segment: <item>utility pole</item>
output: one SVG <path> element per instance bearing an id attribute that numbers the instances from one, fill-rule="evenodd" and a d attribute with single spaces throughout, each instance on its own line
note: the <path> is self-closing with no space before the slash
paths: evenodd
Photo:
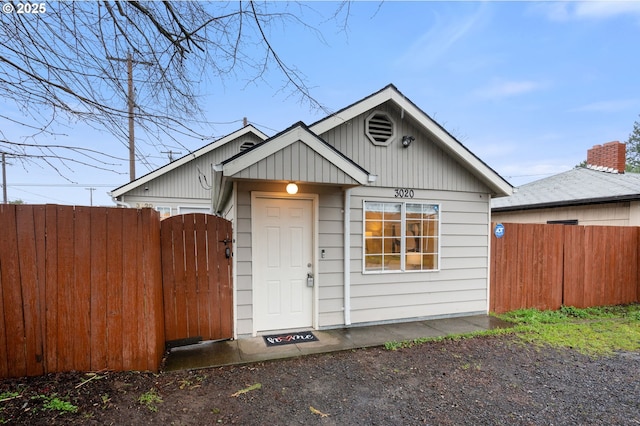
<path id="1" fill-rule="evenodd" d="M 7 196 L 7 192 L 6 171 L 6 155 L 3 151 L 2 154 L 2 173 L 3 193 L 3 204 L 7 204 L 8 203 Z"/>
<path id="2" fill-rule="evenodd" d="M 93 192 L 97 189 L 94 187 L 88 187 L 90 188 L 85 188 L 85 189 L 90 191 L 90 206 L 93 206 Z"/>
<path id="3" fill-rule="evenodd" d="M 128 87 L 127 102 L 128 106 L 129 144 L 130 181 L 135 180 L 135 147 L 134 124 L 134 109 L 135 103 L 134 98 L 133 75 L 133 64 L 141 64 L 150 66 L 154 63 L 142 61 L 133 61 L 130 51 L 125 59 L 112 57 L 108 56 L 107 59 L 127 63 L 127 75 Z"/>
<path id="4" fill-rule="evenodd" d="M 164 151 L 160 153 L 167 154 L 168 154 L 169 162 L 172 162 L 173 160 L 173 154 L 179 155 L 183 153 L 179 152 L 175 152 L 171 150 L 167 151 Z"/>

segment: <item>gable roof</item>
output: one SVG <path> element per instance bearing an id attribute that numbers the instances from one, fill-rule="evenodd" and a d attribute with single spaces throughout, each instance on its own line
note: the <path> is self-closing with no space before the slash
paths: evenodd
<path id="1" fill-rule="evenodd" d="M 268 138 L 266 134 L 256 128 L 252 125 L 248 125 L 196 150 L 174 161 L 151 172 L 135 180 L 121 186 L 111 191 L 110 195 L 115 198 L 120 196 L 160 176 L 216 149 L 249 133 L 253 134 L 264 141 Z"/>
<path id="2" fill-rule="evenodd" d="M 216 170 L 222 171 L 225 176 L 230 177 L 273 154 L 297 142 L 301 142 L 310 148 L 318 155 L 329 162 L 358 183 L 363 185 L 375 179 L 363 168 L 315 134 L 302 122 L 298 122 L 289 128 L 267 140 L 235 155 L 216 166 Z"/>
<path id="3" fill-rule="evenodd" d="M 393 101 L 401 110 L 403 114 L 410 115 L 428 132 L 434 136 L 434 140 L 441 148 L 464 166 L 474 175 L 486 184 L 493 191 L 495 196 L 504 196 L 513 194 L 513 187 L 508 182 L 470 151 L 459 141 L 428 115 L 402 94 L 392 83 L 379 91 L 313 124 L 308 128 L 314 133 L 320 135 L 388 101 Z"/>
<path id="4" fill-rule="evenodd" d="M 521 186 L 512 196 L 496 199 L 491 201 L 492 211 L 497 212 L 553 207 L 602 203 L 633 200 L 640 200 L 640 173 L 615 174 L 586 168 L 577 168 L 566 172 L 562 173 Z"/>

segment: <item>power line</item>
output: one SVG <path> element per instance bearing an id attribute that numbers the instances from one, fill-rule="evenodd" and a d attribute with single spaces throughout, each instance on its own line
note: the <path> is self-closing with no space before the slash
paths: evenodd
<path id="1" fill-rule="evenodd" d="M 53 184 L 35 183 L 14 183 L 6 185 L 9 187 L 101 187 L 114 188 L 122 185 L 122 183 L 112 184 L 104 184 L 82 183 Z"/>

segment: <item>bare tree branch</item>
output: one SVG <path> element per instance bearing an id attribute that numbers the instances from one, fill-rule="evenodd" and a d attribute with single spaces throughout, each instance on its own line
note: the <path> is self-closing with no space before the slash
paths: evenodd
<path id="1" fill-rule="evenodd" d="M 145 162 L 150 152 L 160 153 L 169 144 L 188 151 L 186 140 L 210 140 L 214 119 L 204 117 L 199 96 L 199 82 L 204 81 L 220 81 L 241 74 L 246 81 L 265 81 L 271 67 L 283 77 L 284 83 L 280 89 L 298 96 L 312 108 L 327 111 L 312 94 L 303 74 L 289 65 L 269 39 L 267 28 L 276 23 L 313 32 L 321 39 L 321 33 L 301 16 L 287 12 L 287 4 L 276 2 L 224 2 L 167 1 L 155 2 L 102 0 L 98 2 L 66 2 L 48 3 L 46 14 L 4 13 L 0 15 L 0 97 L 19 109 L 7 108 L 0 116 L 0 127 L 3 131 L 0 150 L 20 154 L 19 158 L 42 162 L 60 173 L 65 169 L 63 163 L 93 165 L 99 168 L 117 167 L 108 158 L 122 160 L 99 150 L 84 150 L 72 144 L 51 144 L 47 137 L 63 135 L 58 128 L 81 122 L 93 128 L 107 131 L 123 146 L 128 146 L 126 64 L 106 58 L 124 58 L 131 54 L 137 63 L 150 65 L 135 65 L 135 121 L 146 149 L 139 152 L 139 160 Z M 348 5 L 340 8 L 349 13 Z"/>

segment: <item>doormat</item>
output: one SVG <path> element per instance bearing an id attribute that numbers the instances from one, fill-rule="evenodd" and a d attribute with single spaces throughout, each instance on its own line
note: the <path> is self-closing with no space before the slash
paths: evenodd
<path id="1" fill-rule="evenodd" d="M 263 336 L 265 342 L 268 347 L 275 346 L 280 346 L 290 344 L 309 342 L 314 341 L 318 341 L 317 337 L 313 333 L 309 331 L 302 332 L 290 333 Z"/>

